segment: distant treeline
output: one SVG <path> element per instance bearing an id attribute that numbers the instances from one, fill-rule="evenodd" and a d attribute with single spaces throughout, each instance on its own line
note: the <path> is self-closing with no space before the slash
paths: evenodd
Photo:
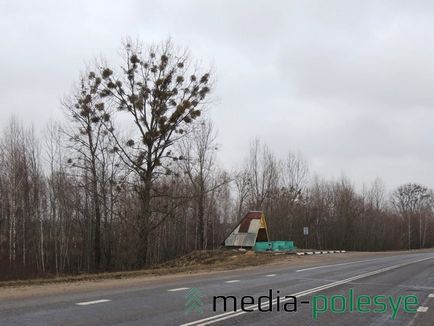
<path id="1" fill-rule="evenodd" d="M 285 160 L 277 159 L 268 147 L 254 139 L 243 163 L 236 171 L 226 171 L 218 165 L 218 147 L 212 122 L 204 115 L 214 83 L 210 71 L 201 71 L 185 51 L 178 50 L 169 41 L 160 45 L 144 48 L 128 41 L 124 45 L 123 63 L 118 69 L 100 62 L 82 75 L 73 92 L 60 103 L 66 116 L 64 123 L 49 123 L 43 134 L 39 135 L 13 117 L 0 135 L 0 280 L 60 274 L 134 269 L 165 261 L 195 250 L 218 248 L 233 225 L 249 210 L 264 210 L 272 240 L 294 240 L 297 246 L 321 249 L 382 250 L 434 247 L 433 197 L 431 190 L 417 184 L 405 184 L 388 196 L 380 179 L 357 193 L 350 180 L 326 181 L 309 174 L 307 163 L 300 156 L 288 153 Z M 307 239 L 303 236 L 303 226 L 309 226 L 310 233 Z"/>

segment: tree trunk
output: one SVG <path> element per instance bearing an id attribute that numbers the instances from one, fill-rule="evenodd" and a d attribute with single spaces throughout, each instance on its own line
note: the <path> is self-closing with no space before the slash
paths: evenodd
<path id="1" fill-rule="evenodd" d="M 92 175 L 93 203 L 94 207 L 95 219 L 95 225 L 94 248 L 94 258 L 95 270 L 98 271 L 100 270 L 101 256 L 101 212 L 99 196 L 98 191 L 98 182 L 96 168 L 94 159 L 93 157 Z"/>
<path id="2" fill-rule="evenodd" d="M 143 267 L 147 264 L 148 240 L 150 229 L 149 223 L 151 218 L 151 184 L 152 180 L 150 176 L 146 179 L 144 187 L 140 194 L 141 200 L 142 210 L 139 214 L 140 221 L 139 222 L 140 227 L 139 232 L 139 244 L 138 261 L 139 267 Z"/>
<path id="3" fill-rule="evenodd" d="M 206 249 L 205 246 L 205 231 L 206 233 L 205 227 L 205 223 L 204 218 L 205 220 L 205 216 L 204 209 L 205 211 L 204 204 L 204 194 L 203 190 L 200 190 L 199 198 L 198 203 L 198 212 L 197 216 L 198 230 L 198 238 L 199 236 L 198 243 L 198 249 L 201 250 Z"/>

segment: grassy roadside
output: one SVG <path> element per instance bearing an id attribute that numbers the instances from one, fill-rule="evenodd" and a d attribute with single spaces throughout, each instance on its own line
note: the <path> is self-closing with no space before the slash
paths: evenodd
<path id="1" fill-rule="evenodd" d="M 292 254 L 258 253 L 251 251 L 223 250 L 203 251 L 195 251 L 191 253 L 173 260 L 145 269 L 139 270 L 97 273 L 76 275 L 67 275 L 55 277 L 23 280 L 6 281 L 0 282 L 0 288 L 6 288 L 45 285 L 61 283 L 70 284 L 84 282 L 110 280 L 131 279 L 142 277 L 151 277 L 169 275 L 192 274 L 207 272 L 233 270 L 237 269 L 278 263 L 296 265 L 323 264 L 334 263 L 338 260 L 343 260 L 351 258 L 355 258 L 362 259 L 366 257 L 376 257 L 392 255 L 398 255 L 414 253 L 434 252 L 434 248 L 430 249 L 426 249 L 407 251 L 362 252 L 348 252 L 344 254 L 298 256 Z"/>
<path id="2" fill-rule="evenodd" d="M 267 253 L 257 253 L 249 251 L 215 250 L 213 251 L 195 251 L 189 254 L 149 268 L 139 270 L 96 273 L 91 273 L 76 275 L 64 275 L 42 278 L 21 280 L 5 281 L 0 282 L 0 287 L 10 287 L 51 284 L 56 283 L 65 283 L 102 280 L 131 278 L 145 276 L 156 276 L 183 273 L 196 273 L 206 271 L 228 270 L 251 266 L 255 266 L 269 264 L 278 261 L 287 261 L 296 257 L 292 255 L 279 255 Z"/>

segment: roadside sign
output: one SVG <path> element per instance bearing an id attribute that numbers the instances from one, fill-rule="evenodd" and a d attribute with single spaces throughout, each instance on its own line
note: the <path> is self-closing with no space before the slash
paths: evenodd
<path id="1" fill-rule="evenodd" d="M 308 235 L 309 233 L 309 228 L 307 227 L 303 227 L 303 233 L 304 235 Z"/>

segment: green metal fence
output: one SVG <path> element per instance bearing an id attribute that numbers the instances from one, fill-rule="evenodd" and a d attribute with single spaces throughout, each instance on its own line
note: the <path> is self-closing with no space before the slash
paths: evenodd
<path id="1" fill-rule="evenodd" d="M 268 250 L 277 251 L 288 251 L 296 249 L 294 245 L 293 241 L 272 241 L 270 242 L 256 242 L 255 247 L 255 251 L 270 251 Z"/>

